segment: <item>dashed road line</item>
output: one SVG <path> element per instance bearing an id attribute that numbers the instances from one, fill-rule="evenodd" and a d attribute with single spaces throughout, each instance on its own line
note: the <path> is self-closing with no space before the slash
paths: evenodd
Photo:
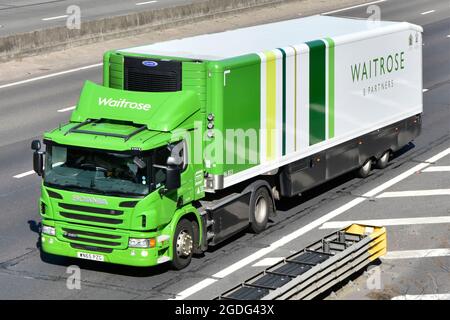
<path id="1" fill-rule="evenodd" d="M 104 64 L 102 63 L 96 63 L 98 64 L 94 64 L 81 67 L 67 70 L 42 76 L 37 77 L 19 81 L 5 84 L 4 85 L 0 85 L 0 89 L 2 89 L 14 86 L 25 84 L 32 82 L 41 80 L 71 73 L 85 70 L 102 66 Z"/>
<path id="2" fill-rule="evenodd" d="M 344 8 L 331 11 L 324 13 L 321 14 L 323 15 L 327 15 L 343 11 L 345 11 L 362 7 L 367 6 L 384 2 L 388 1 L 386 0 L 377 0 L 379 1 L 374 1 L 366 3 L 353 6 Z"/>
<path id="3" fill-rule="evenodd" d="M 450 147 L 432 157 L 382 184 L 359 197 L 356 198 L 319 218 L 272 243 L 267 247 L 261 249 L 248 256 L 243 258 L 218 272 L 203 281 L 179 293 L 175 299 L 180 300 L 184 299 L 202 290 L 212 284 L 216 282 L 215 279 L 221 279 L 248 265 L 280 247 L 296 239 L 306 233 L 314 229 L 319 227 L 328 221 L 356 206 L 371 197 L 373 197 L 381 192 L 412 175 L 436 162 L 440 159 L 450 154 Z"/>
<path id="4" fill-rule="evenodd" d="M 167 300 L 183 300 L 188 297 L 197 292 L 202 290 L 203 289 L 216 282 L 218 280 L 211 278 L 207 278 L 203 280 L 183 291 L 177 294 L 175 298 L 171 298 Z"/>
<path id="5" fill-rule="evenodd" d="M 31 175 L 35 173 L 34 170 L 31 170 L 20 174 L 18 174 L 12 177 L 18 179 Z"/>
<path id="6" fill-rule="evenodd" d="M 442 294 L 433 294 L 413 295 L 403 295 L 394 297 L 390 300 L 450 300 L 450 293 L 446 293 Z"/>
<path id="7" fill-rule="evenodd" d="M 325 223 L 319 229 L 341 229 L 346 227 L 354 223 L 362 224 L 366 225 L 383 226 L 413 225 L 426 224 L 437 224 L 450 223 L 450 216 L 440 216 L 436 217 L 427 217 L 409 218 L 387 219 L 379 219 L 363 220 L 341 221 L 333 221 Z"/>
<path id="8" fill-rule="evenodd" d="M 396 259 L 413 259 L 422 258 L 441 257 L 445 257 L 450 256 L 450 249 L 446 248 L 441 248 L 437 249 L 414 250 L 394 251 L 387 252 L 385 256 L 381 257 L 381 259 L 391 260 Z"/>
<path id="9" fill-rule="evenodd" d="M 450 170 L 450 166 L 431 166 L 433 167 L 429 167 L 421 171 L 424 172 L 449 172 Z"/>
<path id="10" fill-rule="evenodd" d="M 157 2 L 159 1 L 148 1 L 144 2 L 136 3 L 136 6 L 144 5 L 148 4 L 152 4 Z"/>
<path id="11" fill-rule="evenodd" d="M 450 195 L 450 189 L 435 189 L 431 190 L 421 190 L 405 191 L 401 191 L 385 192 L 377 196 L 376 198 L 384 198 L 405 197 L 411 197 L 432 196 L 446 196 Z"/>
<path id="12" fill-rule="evenodd" d="M 76 107 L 77 106 L 73 106 L 69 107 L 57 110 L 57 112 L 61 113 L 64 112 L 70 111 L 75 109 Z"/>
<path id="13" fill-rule="evenodd" d="M 436 12 L 434 11 L 436 10 L 428 10 L 430 11 L 422 12 L 421 15 L 426 15 L 432 13 Z"/>
<path id="14" fill-rule="evenodd" d="M 61 19 L 66 18 L 69 16 L 67 15 L 60 15 L 62 16 L 57 16 L 45 18 L 42 18 L 42 21 L 48 21 Z"/>
<path id="15" fill-rule="evenodd" d="M 268 258 L 265 258 L 259 261 L 252 265 L 252 267 L 267 267 L 275 264 L 279 262 L 285 258 L 282 257 L 272 257 Z"/>

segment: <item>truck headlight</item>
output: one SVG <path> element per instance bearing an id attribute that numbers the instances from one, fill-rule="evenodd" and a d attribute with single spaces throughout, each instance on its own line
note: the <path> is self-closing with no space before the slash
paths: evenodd
<path id="1" fill-rule="evenodd" d="M 129 238 L 129 241 L 128 246 L 131 248 L 151 248 L 155 247 L 156 241 L 154 238 L 148 239 L 143 239 Z"/>
<path id="2" fill-rule="evenodd" d="M 42 233 L 45 234 L 53 236 L 55 236 L 56 232 L 55 228 L 53 227 L 43 225 L 42 229 Z"/>

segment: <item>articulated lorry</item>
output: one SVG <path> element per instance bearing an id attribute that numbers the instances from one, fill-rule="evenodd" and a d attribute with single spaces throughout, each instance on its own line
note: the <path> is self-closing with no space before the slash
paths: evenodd
<path id="1" fill-rule="evenodd" d="M 345 173 L 354 171 L 363 177 L 370 173 L 372 167 L 385 168 L 391 154 L 411 142 L 421 132 L 422 96 L 422 28 L 408 23 L 369 21 L 323 16 L 303 18 L 108 52 L 104 54 L 103 81 L 101 85 L 86 81 L 70 121 L 44 134 L 45 152 L 38 139 L 32 142 L 34 170 L 43 177 L 39 206 L 42 219 L 41 243 L 44 253 L 126 265 L 146 267 L 169 262 L 177 269 L 186 268 L 194 254 L 199 254 L 247 228 L 256 233 L 265 230 L 270 216 L 275 214 L 277 200 L 294 196 Z"/>

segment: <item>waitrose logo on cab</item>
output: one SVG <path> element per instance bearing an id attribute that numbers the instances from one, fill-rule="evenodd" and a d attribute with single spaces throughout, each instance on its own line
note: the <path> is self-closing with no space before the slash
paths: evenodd
<path id="1" fill-rule="evenodd" d="M 128 100 L 124 98 L 120 99 L 106 98 L 100 98 L 99 96 L 98 101 L 99 106 L 103 106 L 115 108 L 131 109 L 147 111 L 150 110 L 151 106 L 150 104 L 140 103 L 129 101 Z"/>

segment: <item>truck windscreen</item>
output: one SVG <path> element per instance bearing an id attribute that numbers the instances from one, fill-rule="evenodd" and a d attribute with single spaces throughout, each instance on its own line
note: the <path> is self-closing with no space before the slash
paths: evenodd
<path id="1" fill-rule="evenodd" d="M 135 156 L 130 154 L 118 153 L 97 150 L 73 148 L 69 147 L 53 145 L 47 147 L 46 154 L 45 177 L 44 182 L 46 186 L 82 192 L 110 195 L 146 196 L 150 190 L 148 177 L 150 157 Z"/>

